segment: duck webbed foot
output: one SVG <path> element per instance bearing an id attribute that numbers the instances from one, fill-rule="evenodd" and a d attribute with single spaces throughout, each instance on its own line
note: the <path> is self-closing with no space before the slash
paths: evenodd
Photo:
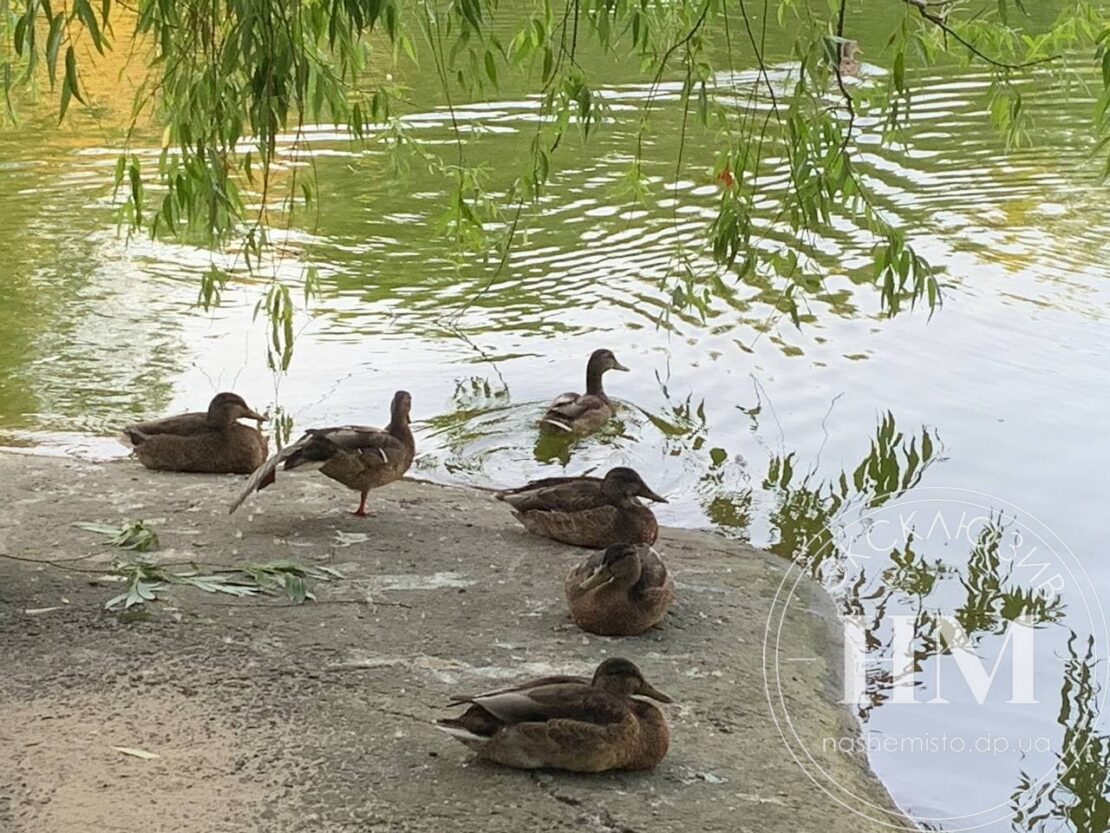
<path id="1" fill-rule="evenodd" d="M 361 496 L 360 504 L 356 510 L 352 512 L 352 516 L 362 518 L 372 517 L 374 513 L 366 511 L 366 507 L 367 493 L 363 492 Z"/>

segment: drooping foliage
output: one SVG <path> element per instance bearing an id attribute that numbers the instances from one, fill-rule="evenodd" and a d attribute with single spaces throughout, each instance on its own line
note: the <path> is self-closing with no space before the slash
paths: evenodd
<path id="1" fill-rule="evenodd" d="M 915 68 L 941 59 L 980 62 L 991 72 L 989 119 L 1014 144 L 1024 141 L 1028 114 L 1018 81 L 1029 73 L 1062 71 L 1075 62 L 1098 61 L 1102 85 L 1091 129 L 1095 152 L 1105 154 L 1110 137 L 1110 59 L 1108 19 L 1100 3 L 1070 2 L 1053 22 L 1033 26 L 1022 0 L 779 0 L 525 0 L 512 7 L 498 0 L 104 0 L 2 0 L 0 69 L 9 118 L 18 118 L 20 98 L 27 88 L 48 87 L 63 121 L 76 105 L 92 107 L 81 73 L 84 60 L 125 48 L 142 68 L 130 118 L 129 144 L 114 170 L 127 229 L 192 236 L 215 248 L 242 250 L 248 269 L 260 265 L 275 224 L 316 200 L 311 154 L 307 125 L 343 125 L 356 140 L 385 145 L 394 155 L 427 165 L 453 184 L 439 226 L 458 252 L 504 259 L 530 207 L 559 165 L 568 130 L 586 138 L 605 127 L 604 79 L 591 74 L 578 59 L 585 48 L 638 62 L 658 87 L 664 80 L 681 84 L 683 148 L 693 132 L 714 145 L 719 202 L 704 241 L 719 274 L 770 282 L 779 289 L 779 309 L 799 324 L 808 298 L 821 292 L 826 274 L 798 250 L 768 251 L 755 244 L 754 204 L 767 177 L 783 177 L 790 187 L 777 192 L 774 216 L 797 236 L 818 235 L 847 213 L 874 238 L 872 278 L 888 315 L 920 303 L 932 311 L 941 301 L 940 281 L 914 244 L 914 229 L 888 223 L 856 165 L 859 122 L 884 124 L 884 137 L 896 137 L 913 103 Z M 416 65 L 437 77 L 447 103 L 493 96 L 508 78 L 524 78 L 541 103 L 534 136 L 509 189 L 489 189 L 488 171 L 468 163 L 460 131 L 454 148 L 422 142 L 401 117 L 412 104 L 400 79 Z M 890 18 L 890 40 L 875 46 L 890 68 L 880 83 L 850 84 L 857 46 L 849 22 L 858 10 Z M 275 279 L 260 304 L 273 323 L 272 356 L 283 367 L 291 357 L 293 302 L 289 287 Z M 643 172 L 655 96 L 641 107 L 638 136 L 629 168 L 630 199 L 652 200 L 668 187 Z M 697 306 L 706 290 L 700 270 L 679 251 L 675 268 L 675 302 Z M 216 302 L 227 273 L 215 264 L 202 279 L 201 301 Z M 741 63 L 759 70 L 741 94 L 720 95 Z M 792 59 L 775 63 L 767 55 L 768 33 L 794 41 Z M 161 152 L 155 168 L 130 146 L 161 133 Z M 276 176 L 278 156 L 294 159 Z M 677 181 L 685 163 L 681 149 L 674 173 Z"/>

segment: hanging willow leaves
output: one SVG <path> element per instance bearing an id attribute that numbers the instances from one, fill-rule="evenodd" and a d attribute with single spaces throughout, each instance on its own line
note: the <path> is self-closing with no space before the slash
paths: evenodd
<path id="1" fill-rule="evenodd" d="M 643 103 L 628 179 L 630 198 L 645 203 L 673 184 L 644 175 L 653 130 L 651 116 L 665 82 L 675 81 L 684 114 L 683 152 L 673 178 L 682 179 L 696 123 L 698 145 L 720 160 L 714 173 L 723 190 L 716 218 L 705 223 L 705 246 L 713 266 L 691 272 L 690 257 L 678 255 L 675 283 L 773 282 L 782 313 L 801 325 L 812 300 L 825 293 L 826 269 L 811 263 L 781 271 L 790 261 L 770 254 L 750 230 L 753 198 L 773 200 L 772 213 L 788 226 L 798 255 L 804 239 L 828 233 L 845 216 L 862 226 L 876 247 L 871 281 L 887 314 L 942 302 L 940 279 L 917 249 L 915 228 L 892 228 L 854 164 L 861 118 L 886 128 L 885 139 L 904 127 L 912 107 L 917 68 L 948 54 L 983 66 L 990 76 L 989 120 L 1015 145 L 1027 141 L 1029 110 L 1017 82 L 1032 72 L 1067 68 L 1066 54 L 1097 61 L 1103 79 L 1094 117 L 1096 152 L 1110 156 L 1110 21 L 1099 3 L 1068 2 L 1055 22 L 1032 21 L 1022 2 L 1002 0 L 984 7 L 894 0 L 881 4 L 893 27 L 888 42 L 862 45 L 891 63 L 886 82 L 871 78 L 862 91 L 844 83 L 841 51 L 854 40 L 851 22 L 869 0 L 810 5 L 780 0 L 772 17 L 742 1 L 682 0 L 656 4 L 638 0 L 533 0 L 510 9 L 498 0 L 202 0 L 77 0 L 65 5 L 44 0 L 9 0 L 0 23 L 0 56 L 7 112 L 14 118 L 13 86 L 33 86 L 40 73 L 57 90 L 59 118 L 72 117 L 72 101 L 90 106 L 79 65 L 130 43 L 148 51 L 147 75 L 137 83 L 128 136 L 162 135 L 158 163 L 138 164 L 144 148 L 127 146 L 115 184 L 128 190 L 120 221 L 131 230 L 177 235 L 222 251 L 235 250 L 248 270 L 261 270 L 280 213 L 322 200 L 308 166 L 291 176 L 275 176 L 277 158 L 310 152 L 307 124 L 343 124 L 358 141 L 379 143 L 396 161 L 407 155 L 452 184 L 438 224 L 462 265 L 476 253 L 503 257 L 511 246 L 526 202 L 537 200 L 561 164 L 576 163 L 565 139 L 573 132 L 585 142 L 605 127 L 608 102 L 595 62 L 578 60 L 585 48 L 621 59 L 631 56 L 654 82 Z M 524 78 L 538 105 L 536 130 L 525 159 L 504 161 L 516 174 L 510 186 L 493 189 L 489 173 L 468 161 L 462 140 L 443 146 L 414 135 L 399 114 L 413 105 L 400 81 L 416 64 L 439 81 L 446 101 L 492 98 L 512 72 Z M 288 368 L 295 329 L 288 287 L 274 284 L 259 305 L 273 325 L 268 349 L 274 367 Z M 793 60 L 770 66 L 763 46 L 776 25 L 775 39 L 793 43 Z M 217 302 L 224 279 L 208 272 L 199 290 L 203 306 Z M 744 91 L 734 86 L 738 60 L 757 69 Z M 765 118 L 736 103 L 737 92 L 750 97 Z M 785 191 L 761 189 L 763 181 L 785 182 Z M 684 300 L 702 297 L 683 288 Z"/>

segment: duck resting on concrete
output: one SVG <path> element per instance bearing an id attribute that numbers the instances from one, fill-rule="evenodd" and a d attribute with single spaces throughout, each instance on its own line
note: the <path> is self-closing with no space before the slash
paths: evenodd
<path id="1" fill-rule="evenodd" d="M 122 429 L 120 441 L 132 448 L 141 463 L 149 469 L 181 472 L 246 474 L 252 472 L 266 460 L 267 440 L 258 428 L 239 424 L 238 419 L 266 420 L 264 416 L 252 410 L 238 394 L 223 392 L 213 397 L 206 412 L 193 412 L 127 426 Z"/>
<path id="2" fill-rule="evenodd" d="M 614 407 L 603 389 L 602 378 L 607 370 L 629 371 L 616 358 L 611 350 L 600 349 L 593 352 L 588 360 L 586 372 L 586 394 L 570 392 L 562 394 L 554 400 L 541 420 L 541 427 L 547 430 L 575 435 L 586 435 L 598 430 L 614 413 Z"/>
<path id="3" fill-rule="evenodd" d="M 666 499 L 652 491 L 632 468 L 618 467 L 611 470 L 602 478 L 588 476 L 547 478 L 529 483 L 522 487 L 497 493 L 497 497 L 511 506 L 517 519 L 531 532 L 564 543 L 601 550 L 613 544 L 654 544 L 658 535 L 658 524 L 652 511 L 636 498 L 643 497 L 653 501 L 667 503 Z"/>
<path id="4" fill-rule="evenodd" d="M 640 634 L 659 623 L 663 619 L 673 603 L 675 595 L 675 584 L 660 556 L 651 546 L 619 544 L 593 554 L 565 577 L 564 588 L 572 620 L 583 630 L 600 635 L 623 636 Z"/>
<path id="5" fill-rule="evenodd" d="M 455 705 L 470 705 L 460 717 L 436 721 L 439 728 L 477 752 L 479 758 L 514 768 L 529 769 L 550 768 L 581 772 L 653 769 L 668 753 L 670 730 L 660 709 L 639 697 L 648 697 L 663 703 L 674 702 L 646 682 L 638 667 L 626 659 L 610 658 L 599 664 L 592 679 L 564 676 L 535 679 L 514 687 L 475 696 L 452 698 Z"/>
<path id="6" fill-rule="evenodd" d="M 366 501 L 369 491 L 400 479 L 411 466 L 415 453 L 415 443 L 410 427 L 411 395 L 405 391 L 397 391 L 392 399 L 390 422 L 385 429 L 361 426 L 344 426 L 309 430 L 297 441 L 273 455 L 255 470 L 229 509 L 233 513 L 253 492 L 261 490 L 275 481 L 278 467 L 282 466 L 287 471 L 310 465 L 317 468 L 326 476 L 361 494 L 360 504 L 353 515 L 366 518 Z"/>

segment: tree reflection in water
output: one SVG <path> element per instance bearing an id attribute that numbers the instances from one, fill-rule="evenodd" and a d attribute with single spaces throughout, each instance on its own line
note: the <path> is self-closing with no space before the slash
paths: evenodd
<path id="1" fill-rule="evenodd" d="M 1057 764 L 1052 778 L 1037 782 L 1024 770 L 1012 797 L 1015 829 L 1032 833 L 1054 833 L 1059 830 L 1073 830 L 1079 833 L 1101 833 L 1110 829 L 1110 736 L 1099 729 L 1098 701 L 1101 693 L 1096 681 L 1096 669 L 1099 661 L 1093 638 L 1082 639 L 1072 631 L 1068 643 L 1069 658 L 1065 661 L 1057 720 L 1064 733 L 1056 756 Z"/>

